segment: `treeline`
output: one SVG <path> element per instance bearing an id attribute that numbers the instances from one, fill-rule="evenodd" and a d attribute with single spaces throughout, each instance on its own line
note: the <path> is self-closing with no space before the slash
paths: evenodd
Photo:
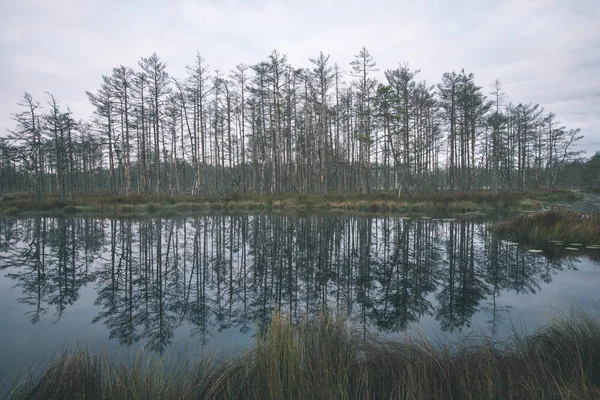
<path id="1" fill-rule="evenodd" d="M 581 137 L 579 129 L 568 129 L 537 104 L 508 103 L 498 80 L 488 92 L 475 83 L 474 75 L 464 71 L 444 73 L 440 83 L 432 86 L 418 79 L 418 71 L 405 64 L 385 71 L 383 83 L 375 80 L 376 62 L 366 48 L 362 48 L 345 72 L 322 53 L 310 60 L 312 68 L 295 68 L 275 50 L 265 60 L 253 66 L 237 65 L 230 74 L 210 70 L 199 53 L 183 79 L 172 78 L 156 53 L 140 60 L 136 69 L 121 65 L 113 69 L 96 91 L 85 92 L 95 110 L 90 122 L 76 121 L 68 108 L 61 107 L 50 93 L 43 113 L 41 104 L 27 92 L 19 104 L 24 110 L 13 116 L 17 126 L 0 143 L 1 191 L 34 191 L 37 197 L 56 191 L 61 197 L 98 190 L 127 195 L 134 193 L 186 193 L 216 195 L 228 193 L 320 193 L 352 191 L 395 190 L 401 193 L 436 190 L 523 189 L 561 185 L 560 171 L 579 154 L 573 146 Z"/>
<path id="2" fill-rule="evenodd" d="M 560 174 L 561 178 L 565 179 L 574 185 L 579 187 L 596 188 L 600 187 L 600 151 L 597 151 L 593 156 L 588 159 L 577 159 L 572 162 L 567 164 L 564 169 Z"/>

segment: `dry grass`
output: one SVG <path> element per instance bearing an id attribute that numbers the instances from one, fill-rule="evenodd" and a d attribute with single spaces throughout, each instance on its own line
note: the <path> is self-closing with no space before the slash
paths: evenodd
<path id="1" fill-rule="evenodd" d="M 50 195 L 38 202 L 30 194 L 3 194 L 0 200 L 0 213 L 9 214 L 32 213 L 59 213 L 143 215 L 161 212 L 174 213 L 206 212 L 212 210 L 251 211 L 270 210 L 325 211 L 338 211 L 374 213 L 407 212 L 461 212 L 480 211 L 489 212 L 516 209 L 539 209 L 545 203 L 575 200 L 581 196 L 571 191 L 511 192 L 494 193 L 487 191 L 477 191 L 452 193 L 442 191 L 399 196 L 394 192 L 376 192 L 368 194 L 356 193 L 331 193 L 327 195 L 318 195 L 286 194 L 259 196 L 252 194 L 245 195 L 238 194 L 219 196 L 187 195 L 163 195 L 160 202 L 156 202 L 154 196 L 133 194 L 129 197 L 101 193 L 85 196 L 77 196 L 70 200 L 60 201 L 56 195 Z"/>
<path id="2" fill-rule="evenodd" d="M 588 214 L 562 210 L 551 210 L 549 211 L 520 216 L 512 220 L 500 223 L 490 228 L 496 232 L 507 236 L 514 240 L 520 241 L 539 242 L 546 242 L 553 240 L 575 243 L 592 244 L 596 244 L 600 243 L 600 212 L 596 212 Z"/>
<path id="3" fill-rule="evenodd" d="M 140 355 L 131 363 L 101 354 L 91 355 L 85 350 L 77 348 L 60 353 L 38 377 L 27 376 L 9 397 L 16 399 L 309 399 L 600 399 L 600 316 L 576 312 L 571 315 L 564 315 L 529 337 L 516 336 L 510 344 L 498 344 L 488 338 L 454 349 L 434 347 L 427 339 L 410 339 L 399 343 L 373 339 L 361 340 L 344 322 L 325 313 L 319 319 L 295 324 L 282 314 L 276 315 L 267 331 L 257 336 L 255 350 L 233 359 L 219 361 L 205 359 L 192 363 L 187 360 L 169 363 L 164 357 L 146 362 Z"/>

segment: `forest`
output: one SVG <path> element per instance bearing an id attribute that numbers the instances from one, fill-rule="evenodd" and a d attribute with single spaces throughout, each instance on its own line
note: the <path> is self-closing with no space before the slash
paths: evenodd
<path id="1" fill-rule="evenodd" d="M 345 71 L 322 52 L 310 60 L 311 68 L 294 68 L 283 54 L 274 50 L 265 60 L 254 65 L 238 64 L 229 74 L 211 70 L 199 52 L 183 77 L 172 77 L 157 54 L 141 58 L 135 68 L 119 65 L 102 78 L 101 87 L 85 92 L 95 111 L 89 120 L 79 119 L 50 92 L 38 100 L 27 92 L 18 103 L 22 110 L 12 116 L 16 125 L 0 141 L 0 192 L 29 192 L 38 199 L 51 193 L 64 198 L 100 192 L 130 197 L 134 193 L 155 196 L 179 194 L 214 196 L 251 193 L 259 196 L 284 193 L 311 194 L 387 191 L 409 194 L 429 191 L 524 190 L 573 185 L 573 176 L 565 173 L 567 166 L 582 165 L 576 143 L 583 137 L 579 129 L 565 127 L 539 104 L 510 103 L 499 80 L 483 87 L 476 84 L 474 75 L 465 71 L 444 73 L 439 83 L 433 85 L 419 79 L 419 71 L 402 62 L 397 68 L 384 70 L 384 81 L 376 80 L 378 65 L 369 51 L 363 46 Z"/>

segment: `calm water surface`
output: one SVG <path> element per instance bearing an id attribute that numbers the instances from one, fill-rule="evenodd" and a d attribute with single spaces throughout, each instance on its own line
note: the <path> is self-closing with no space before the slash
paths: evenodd
<path id="1" fill-rule="evenodd" d="M 584 309 L 597 309 L 595 302 L 600 299 L 600 255 L 597 250 L 571 252 L 553 244 L 541 253 L 531 253 L 528 248 L 502 240 L 488 230 L 486 220 L 439 220 L 424 218 L 329 216 L 302 217 L 274 215 L 235 216 L 221 215 L 184 218 L 106 219 L 73 217 L 38 217 L 0 220 L 0 377 L 50 357 L 62 346 L 78 341 L 92 348 L 105 347 L 111 352 L 137 352 L 141 347 L 150 353 L 219 351 L 252 347 L 253 335 L 268 323 L 273 311 L 281 308 L 298 320 L 319 312 L 324 305 L 346 316 L 358 329 L 378 335 L 398 336 L 404 333 L 424 332 L 436 341 L 458 341 L 472 333 L 485 333 L 500 339 L 508 337 L 513 329 L 532 332 L 558 310 L 564 311 L 576 304 Z"/>

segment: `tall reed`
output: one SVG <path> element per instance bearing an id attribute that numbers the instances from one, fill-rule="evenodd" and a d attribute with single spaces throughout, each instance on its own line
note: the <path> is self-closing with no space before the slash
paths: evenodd
<path id="1" fill-rule="evenodd" d="M 522 337 L 517 335 L 508 343 L 498 343 L 485 336 L 473 343 L 453 347 L 435 346 L 426 338 L 415 338 L 402 341 L 387 341 L 371 337 L 365 340 L 354 332 L 343 320 L 326 313 L 311 321 L 294 322 L 284 314 L 277 314 L 265 333 L 257 335 L 255 349 L 232 359 L 205 358 L 195 362 L 169 362 L 163 357 L 144 361 L 145 357 L 139 356 L 132 362 L 100 353 L 92 355 L 84 349 L 76 348 L 61 352 L 41 374 L 24 378 L 9 398 L 20 399 L 525 399 L 600 399 L 600 316 L 577 311 L 561 316 L 530 336 Z"/>

